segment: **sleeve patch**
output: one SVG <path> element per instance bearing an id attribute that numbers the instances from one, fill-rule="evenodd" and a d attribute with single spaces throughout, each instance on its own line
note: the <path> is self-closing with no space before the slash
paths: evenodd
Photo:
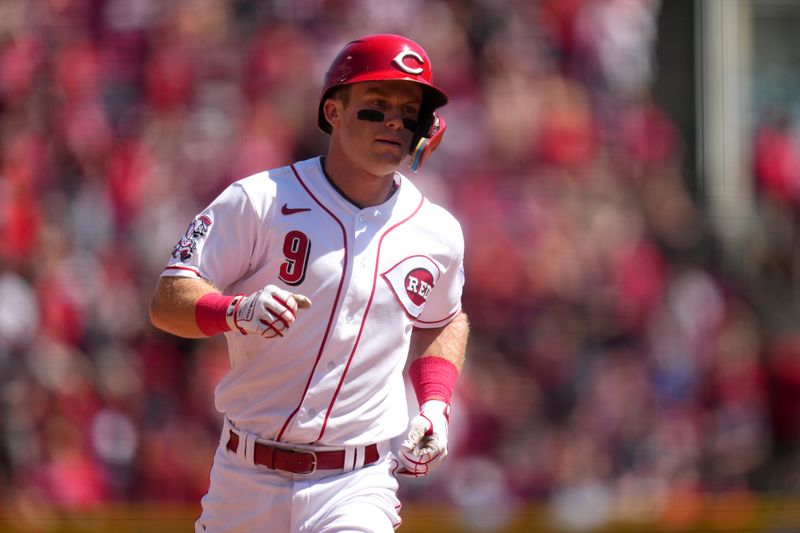
<path id="1" fill-rule="evenodd" d="M 430 293 L 440 278 L 440 269 L 430 258 L 422 256 L 413 256 L 405 259 L 388 270 L 381 275 L 387 282 L 399 302 L 411 317 L 418 318 L 421 314 Z"/>
<path id="2" fill-rule="evenodd" d="M 206 236 L 213 222 L 210 216 L 204 214 L 196 217 L 190 224 L 185 233 L 180 240 L 175 246 L 172 253 L 172 257 L 182 261 L 186 261 L 192 257 L 196 253 L 198 242 Z"/>

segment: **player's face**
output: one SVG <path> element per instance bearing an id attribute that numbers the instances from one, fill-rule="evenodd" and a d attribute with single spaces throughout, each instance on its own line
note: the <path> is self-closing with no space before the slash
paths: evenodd
<path id="1" fill-rule="evenodd" d="M 408 153 L 418 117 L 423 95 L 422 87 L 417 84 L 401 81 L 377 81 L 352 84 L 347 102 L 341 102 L 341 121 L 333 126 L 339 142 L 349 159 L 364 170 L 376 176 L 383 176 L 394 172 Z"/>

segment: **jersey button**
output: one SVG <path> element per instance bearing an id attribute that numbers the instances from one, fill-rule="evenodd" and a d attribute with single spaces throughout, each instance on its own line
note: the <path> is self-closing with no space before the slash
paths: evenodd
<path id="1" fill-rule="evenodd" d="M 352 322 L 353 318 L 353 315 L 347 315 L 346 318 L 346 322 L 348 323 Z"/>
<path id="2" fill-rule="evenodd" d="M 366 221 L 366 219 L 365 214 L 364 216 L 363 214 L 359 216 L 359 219 L 362 223 Z"/>
<path id="3" fill-rule="evenodd" d="M 308 415 L 311 419 L 312 418 L 316 415 L 316 410 L 312 408 L 308 410 Z"/>
<path id="4" fill-rule="evenodd" d="M 328 362 L 327 364 L 327 368 L 330 372 L 331 371 L 335 368 L 335 364 L 332 362 Z"/>

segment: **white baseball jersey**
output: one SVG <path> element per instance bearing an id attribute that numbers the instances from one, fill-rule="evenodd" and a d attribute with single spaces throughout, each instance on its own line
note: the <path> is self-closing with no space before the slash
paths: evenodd
<path id="1" fill-rule="evenodd" d="M 392 439 L 406 430 L 408 419 L 403 376 L 412 327 L 430 328 L 444 326 L 459 312 L 463 280 L 463 237 L 459 223 L 445 210 L 427 200 L 405 176 L 395 173 L 396 192 L 384 204 L 360 209 L 337 191 L 322 170 L 320 157 L 256 174 L 229 185 L 193 222 L 176 247 L 163 275 L 204 278 L 226 294 L 249 294 L 269 284 L 310 297 L 314 306 L 301 312 L 284 337 L 270 340 L 233 331 L 226 333 L 232 368 L 215 389 L 216 407 L 239 428 L 270 440 L 338 446 L 361 445 Z"/>

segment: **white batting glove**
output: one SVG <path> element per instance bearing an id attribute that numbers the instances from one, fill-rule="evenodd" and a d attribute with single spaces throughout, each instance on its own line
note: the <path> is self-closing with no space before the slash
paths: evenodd
<path id="1" fill-rule="evenodd" d="M 420 413 L 411 420 L 407 437 L 400 447 L 398 454 L 398 460 L 400 467 L 395 473 L 417 477 L 427 476 L 433 468 L 442 463 L 447 456 L 449 414 L 450 406 L 441 400 L 429 400 L 422 405 Z"/>
<path id="2" fill-rule="evenodd" d="M 226 320 L 231 329 L 236 329 L 244 335 L 251 334 L 256 334 L 266 338 L 282 337 L 284 332 L 293 322 L 299 309 L 306 309 L 311 307 L 311 301 L 305 296 L 298 294 L 294 294 L 273 285 L 269 285 L 248 296 L 238 295 L 232 300 L 226 312 Z"/>

